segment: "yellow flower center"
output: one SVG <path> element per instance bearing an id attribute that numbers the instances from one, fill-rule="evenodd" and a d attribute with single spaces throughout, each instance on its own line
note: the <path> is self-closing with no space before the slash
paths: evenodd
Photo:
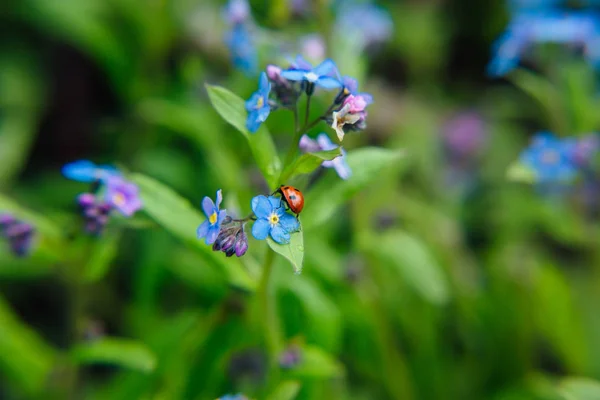
<path id="1" fill-rule="evenodd" d="M 218 216 L 216 212 L 214 212 L 210 215 L 209 220 L 210 224 L 213 225 L 217 222 L 218 218 Z"/>
<path id="2" fill-rule="evenodd" d="M 255 108 L 258 109 L 263 107 L 264 105 L 264 97 L 262 96 L 260 96 L 257 101 L 256 104 Z"/>
<path id="3" fill-rule="evenodd" d="M 126 200 L 125 196 L 121 193 L 116 193 L 113 197 L 113 203 L 118 206 L 122 206 L 125 204 Z"/>
<path id="4" fill-rule="evenodd" d="M 277 225 L 279 222 L 279 216 L 277 214 L 273 213 L 268 218 L 270 224 L 275 225 Z"/>

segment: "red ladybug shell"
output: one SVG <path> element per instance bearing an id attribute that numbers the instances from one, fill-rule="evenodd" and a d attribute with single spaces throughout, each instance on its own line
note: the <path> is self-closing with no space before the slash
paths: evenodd
<path id="1" fill-rule="evenodd" d="M 297 189 L 291 186 L 281 186 L 278 190 L 281 194 L 284 200 L 288 205 L 291 211 L 297 214 L 301 212 L 304 206 L 304 198 L 302 193 Z"/>

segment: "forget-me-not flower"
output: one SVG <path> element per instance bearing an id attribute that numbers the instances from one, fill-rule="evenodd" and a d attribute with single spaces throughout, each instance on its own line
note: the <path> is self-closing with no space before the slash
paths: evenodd
<path id="1" fill-rule="evenodd" d="M 202 205 L 203 210 L 207 218 L 197 229 L 197 236 L 199 239 L 204 237 L 207 245 L 213 244 L 216 240 L 220 230 L 221 224 L 227 215 L 225 210 L 220 210 L 219 208 L 222 201 L 222 193 L 220 188 L 216 193 L 216 205 L 210 197 L 206 196 L 203 198 Z"/>
<path id="2" fill-rule="evenodd" d="M 33 225 L 16 219 L 15 217 L 10 214 L 0 214 L 0 236 L 7 239 L 9 246 L 14 255 L 22 257 L 28 254 L 31 248 L 35 231 Z"/>
<path id="3" fill-rule="evenodd" d="M 257 131 L 260 126 L 269 116 L 271 109 L 269 103 L 269 94 L 271 90 L 271 84 L 268 79 L 266 73 L 262 72 L 259 79 L 259 87 L 245 103 L 245 107 L 248 113 L 247 117 L 246 126 L 249 131 L 253 133 Z"/>
<path id="4" fill-rule="evenodd" d="M 272 196 L 267 197 L 260 195 L 253 198 L 251 203 L 252 209 L 257 219 L 254 223 L 252 229 L 252 235 L 258 240 L 264 240 L 270 235 L 273 240 L 280 244 L 285 244 L 290 242 L 290 234 L 299 230 L 300 226 L 298 219 L 287 212 L 280 198 Z"/>
<path id="5" fill-rule="evenodd" d="M 312 152 L 333 150 L 339 147 L 333 143 L 325 133 L 322 133 L 317 136 L 317 140 L 313 140 L 306 134 L 301 137 L 299 144 L 300 149 L 304 152 Z M 326 168 L 334 168 L 338 175 L 343 179 L 348 179 L 353 174 L 346 160 L 346 151 L 340 147 L 341 155 L 330 161 L 323 161 L 321 165 Z"/>
<path id="6" fill-rule="evenodd" d="M 542 11 L 525 11 L 517 13 L 504 33 L 493 45 L 492 51 L 494 55 L 487 67 L 488 74 L 492 76 L 502 76 L 514 69 L 518 64 L 525 50 L 534 43 L 556 43 L 571 44 L 583 46 L 586 59 L 595 67 L 600 67 L 600 20 L 597 15 L 587 12 L 579 12 L 573 11 L 569 12 L 549 10 Z"/>
<path id="7" fill-rule="evenodd" d="M 97 165 L 88 160 L 81 160 L 73 162 L 67 164 L 62 167 L 62 174 L 69 179 L 70 179 L 82 182 L 86 182 L 105 181 L 113 176 L 119 176 L 121 175 L 117 168 L 109 165 Z"/>
<path id="8" fill-rule="evenodd" d="M 527 167 L 533 172 L 536 182 L 542 184 L 566 183 L 575 178 L 578 172 L 578 168 L 574 165 L 570 157 L 572 153 L 575 143 L 571 138 L 561 139 L 548 132 L 543 132 L 535 135 L 529 147 L 522 152 L 519 159 L 520 163 Z"/>
<path id="9" fill-rule="evenodd" d="M 142 202 L 139 196 L 139 189 L 137 185 L 125 180 L 119 176 L 111 176 L 106 182 L 105 201 L 112 207 L 116 209 L 125 216 L 130 217 L 138 210 L 142 208 Z"/>
<path id="10" fill-rule="evenodd" d="M 319 86 L 326 89 L 332 89 L 339 88 L 343 85 L 339 80 L 334 77 L 337 73 L 337 68 L 333 60 L 327 59 L 317 66 L 313 68 L 311 64 L 307 62 L 304 58 L 298 56 L 290 69 L 281 72 L 281 76 L 286 79 L 292 81 L 297 81 L 306 82 L 311 86 Z"/>

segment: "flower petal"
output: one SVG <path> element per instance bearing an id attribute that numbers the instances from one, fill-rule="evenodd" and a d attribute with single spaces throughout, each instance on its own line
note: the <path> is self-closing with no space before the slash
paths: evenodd
<path id="1" fill-rule="evenodd" d="M 213 244 L 216 240 L 218 236 L 220 230 L 218 225 L 212 225 L 214 226 L 209 226 L 208 231 L 206 237 L 206 244 L 209 245 Z"/>
<path id="2" fill-rule="evenodd" d="M 262 95 L 257 91 L 252 94 L 248 100 L 246 100 L 245 105 L 246 111 L 251 112 L 255 110 L 256 106 L 259 101 L 260 98 L 262 98 Z"/>
<path id="3" fill-rule="evenodd" d="M 300 227 L 300 224 L 297 218 L 289 213 L 287 213 L 287 212 L 280 216 L 280 226 L 286 231 L 290 233 L 298 231 Z"/>
<path id="4" fill-rule="evenodd" d="M 268 79 L 266 72 L 262 72 L 259 79 L 259 92 L 266 98 L 271 89 L 271 84 Z"/>
<path id="5" fill-rule="evenodd" d="M 288 80 L 295 81 L 301 81 L 305 79 L 305 75 L 307 71 L 299 70 L 287 70 L 281 72 L 281 76 L 286 79 Z"/>
<path id="6" fill-rule="evenodd" d="M 216 193 L 216 208 L 219 208 L 221 204 L 223 198 L 222 195 L 222 191 L 220 188 Z"/>
<path id="7" fill-rule="evenodd" d="M 304 134 L 301 138 L 299 142 L 299 147 L 302 152 L 316 152 L 321 150 L 321 148 L 316 140 L 311 139 L 308 135 Z"/>
<path id="8" fill-rule="evenodd" d="M 264 195 L 260 195 L 253 198 L 251 202 L 251 207 L 256 217 L 260 219 L 261 218 L 266 219 L 272 213 L 273 207 L 268 199 Z"/>
<path id="9" fill-rule="evenodd" d="M 282 200 L 278 197 L 273 196 L 269 196 L 268 199 L 271 205 L 272 209 L 279 209 L 279 208 L 283 209 L 283 207 Z"/>
<path id="10" fill-rule="evenodd" d="M 320 76 L 318 80 L 314 83 L 317 85 L 326 89 L 330 89 L 339 88 L 343 85 L 336 79 L 331 77 L 324 76 Z"/>
<path id="11" fill-rule="evenodd" d="M 338 147 L 338 146 L 333 143 L 330 139 L 328 135 L 324 133 L 322 133 L 317 136 L 317 141 L 320 148 L 325 151 L 332 150 Z"/>
<path id="12" fill-rule="evenodd" d="M 197 229 L 197 238 L 199 239 L 204 237 L 208 234 L 208 230 L 209 226 L 210 225 L 208 220 L 205 220 L 202 224 L 201 223 Z"/>
<path id="13" fill-rule="evenodd" d="M 345 155 L 342 156 L 337 158 L 332 161 L 332 165 L 339 177 L 345 180 L 349 179 L 352 175 L 352 171 L 347 163 L 345 159 Z"/>
<path id="14" fill-rule="evenodd" d="M 285 244 L 289 243 L 290 239 L 290 234 L 279 225 L 276 225 L 270 229 L 270 234 L 274 241 L 280 244 Z"/>
<path id="15" fill-rule="evenodd" d="M 208 219 L 211 215 L 212 215 L 216 208 L 214 203 L 212 199 L 210 197 L 206 196 L 205 196 L 202 201 L 202 207 L 205 214 Z"/>
<path id="16" fill-rule="evenodd" d="M 80 160 L 64 165 L 62 168 L 62 174 L 69 179 L 84 182 L 92 182 L 97 179 L 96 174 L 97 168 L 95 164 L 90 161 L 86 160 Z"/>
<path id="17" fill-rule="evenodd" d="M 221 226 L 220 225 L 225 218 L 227 217 L 227 213 L 225 209 L 221 209 L 218 214 L 217 225 Z"/>
<path id="18" fill-rule="evenodd" d="M 254 238 L 258 240 L 265 240 L 268 235 L 271 229 L 269 222 L 265 219 L 259 219 L 254 222 L 254 223 L 252 227 L 252 231 L 251 231 Z"/>
<path id="19" fill-rule="evenodd" d="M 329 76 L 330 74 L 334 74 L 334 76 L 337 70 L 337 69 L 336 65 L 333 60 L 329 59 L 325 59 L 322 63 L 315 67 L 312 71 L 316 74 L 320 76 Z M 341 86 L 341 83 L 338 85 Z"/>

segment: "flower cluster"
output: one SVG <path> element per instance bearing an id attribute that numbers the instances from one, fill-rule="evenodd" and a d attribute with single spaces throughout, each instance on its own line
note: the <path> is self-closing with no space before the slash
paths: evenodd
<path id="1" fill-rule="evenodd" d="M 558 138 L 549 132 L 541 132 L 534 136 L 529 147 L 523 151 L 518 161 L 533 173 L 535 182 L 542 185 L 572 183 L 574 179 L 587 172 L 598 152 L 600 141 L 597 135 L 593 134 L 577 139 L 571 137 L 565 138 Z"/>
<path id="2" fill-rule="evenodd" d="M 265 72 L 261 73 L 259 81 L 259 89 L 246 101 L 246 109 L 248 113 L 246 125 L 250 132 L 256 132 L 272 111 L 280 108 L 296 110 L 298 100 L 303 93 L 310 99 L 317 87 L 327 90 L 339 90 L 337 95 L 330 106 L 321 117 L 311 123 L 305 122 L 305 126 L 300 129 L 304 132 L 322 120 L 327 122 L 335 131 L 341 143 L 347 132 L 365 130 L 367 113 L 365 109 L 372 101 L 372 96 L 366 93 L 359 93 L 357 81 L 349 77 L 341 77 L 336 65 L 331 59 L 327 59 L 315 67 L 299 55 L 286 70 L 274 65 L 268 65 Z M 306 117 L 309 111 L 307 104 Z"/>
<path id="3" fill-rule="evenodd" d="M 6 239 L 13 254 L 20 257 L 27 255 L 31 247 L 35 231 L 34 227 L 30 224 L 19 220 L 10 214 L 0 214 L 0 236 Z"/>
<path id="4" fill-rule="evenodd" d="M 226 210 L 219 209 L 222 199 L 221 190 L 217 190 L 216 204 L 208 197 L 203 198 L 202 207 L 207 219 L 198 227 L 196 236 L 200 239 L 204 238 L 207 245 L 212 245 L 214 251 L 223 251 L 228 258 L 235 254 L 238 258 L 244 255 L 248 249 L 248 238 L 245 232 L 245 226 L 249 221 L 253 221 L 251 233 L 256 240 L 264 240 L 268 237 L 280 244 L 288 244 L 292 234 L 300 229 L 300 224 L 297 218 L 288 212 L 282 199 L 278 197 L 260 195 L 253 198 L 251 202 L 252 214 L 245 218 L 236 219 L 228 215 Z"/>
<path id="5" fill-rule="evenodd" d="M 114 209 L 126 217 L 130 217 L 137 211 L 142 208 L 142 202 L 139 196 L 139 189 L 135 184 L 126 180 L 118 169 L 111 166 L 101 165 L 96 165 L 90 161 L 80 160 L 65 165 L 62 169 L 63 175 L 69 179 L 92 184 L 90 192 L 82 193 L 76 199 L 85 220 L 85 231 L 94 235 L 101 234 L 109 219 L 110 214 Z"/>
<path id="6" fill-rule="evenodd" d="M 516 68 L 526 49 L 537 43 L 560 43 L 583 48 L 585 57 L 589 63 L 595 67 L 600 67 L 600 19 L 597 15 L 584 11 L 570 11 L 547 8 L 533 10 L 527 8 L 517 10 L 505 32 L 493 45 L 493 58 L 487 67 L 488 74 L 492 76 L 503 76 Z"/>

